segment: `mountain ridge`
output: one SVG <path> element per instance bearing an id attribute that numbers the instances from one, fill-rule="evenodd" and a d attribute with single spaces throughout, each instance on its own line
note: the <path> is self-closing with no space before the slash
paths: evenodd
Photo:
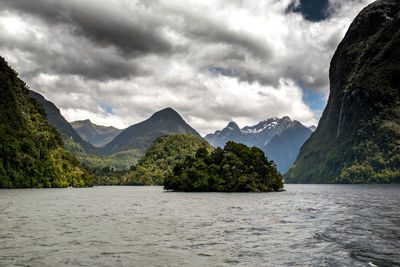
<path id="1" fill-rule="evenodd" d="M 119 134 L 109 143 L 104 146 L 104 149 L 110 154 L 134 148 L 138 149 L 144 153 L 146 149 L 150 146 L 155 139 L 164 135 L 179 133 L 185 133 L 193 135 L 197 137 L 201 137 L 199 133 L 184 121 L 182 117 L 174 110 L 169 107 L 155 113 L 148 119 L 136 124 L 132 125 L 124 130 Z"/>
<path id="2" fill-rule="evenodd" d="M 71 125 L 76 132 L 86 141 L 92 144 L 92 145 L 100 147 L 108 143 L 117 135 L 124 130 L 122 129 L 118 129 L 112 126 L 108 126 L 98 125 L 93 123 L 88 119 L 82 120 L 70 122 Z"/>
<path id="3" fill-rule="evenodd" d="M 32 90 L 29 90 L 29 96 L 33 98 L 41 104 L 44 108 L 49 122 L 58 129 L 58 131 L 62 134 L 64 141 L 68 141 L 65 139 L 71 139 L 75 143 L 79 144 L 83 148 L 86 153 L 91 154 L 102 154 L 101 149 L 95 147 L 91 144 L 85 140 L 74 130 L 72 126 L 64 117 L 61 113 L 59 109 L 55 104 L 48 100 L 41 94 Z M 65 142 L 67 146 L 68 142 Z"/>

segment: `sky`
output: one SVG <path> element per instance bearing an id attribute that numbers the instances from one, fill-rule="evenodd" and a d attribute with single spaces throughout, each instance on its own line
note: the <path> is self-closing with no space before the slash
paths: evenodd
<path id="1" fill-rule="evenodd" d="M 193 127 L 203 135 L 225 127 L 229 121 L 235 121 L 241 127 L 274 117 L 290 116 L 306 125 L 317 125 L 329 95 L 329 64 L 335 50 L 355 16 L 373 0 L 259 0 L 255 1 L 233 0 L 183 0 L 0 0 L 0 56 L 4 57 L 31 89 L 40 93 L 58 106 L 66 119 L 70 121 L 88 119 L 97 124 L 124 128 L 144 120 L 157 111 L 171 106 Z"/>

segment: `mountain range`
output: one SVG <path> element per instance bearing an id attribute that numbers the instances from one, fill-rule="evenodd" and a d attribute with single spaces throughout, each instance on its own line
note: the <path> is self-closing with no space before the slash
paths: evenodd
<path id="1" fill-rule="evenodd" d="M 199 133 L 186 123 L 178 113 L 170 107 L 154 113 L 148 120 L 133 125 L 124 130 L 120 130 L 113 127 L 108 127 L 96 125 L 87 120 L 70 123 L 63 117 L 59 109 L 51 102 L 38 93 L 33 91 L 29 91 L 29 95 L 43 105 L 45 111 L 49 122 L 60 132 L 66 149 L 72 153 L 83 163 L 92 167 L 111 167 L 117 169 L 127 169 L 136 164 L 141 157 L 145 154 L 147 148 L 159 137 L 172 134 L 180 133 L 184 133 L 200 137 Z M 97 147 L 93 145 L 108 142 L 102 147 Z"/>
<path id="2" fill-rule="evenodd" d="M 102 146 L 108 143 L 116 136 L 123 131 L 123 130 L 110 126 L 105 126 L 97 125 L 93 123 L 88 119 L 84 120 L 76 121 L 70 123 L 72 127 L 76 132 L 78 134 L 86 141 L 96 146 Z"/>
<path id="3" fill-rule="evenodd" d="M 294 162 L 302 145 L 310 136 L 312 132 L 309 128 L 297 121 L 293 121 L 287 116 L 280 119 L 278 118 L 271 118 L 261 122 L 253 126 L 246 126 L 241 129 L 239 127 L 235 122 L 229 122 L 227 126 L 224 129 L 216 131 L 215 133 L 206 135 L 205 138 L 213 147 L 224 147 L 228 141 L 232 141 L 244 144 L 248 146 L 254 146 L 262 149 L 268 158 L 276 163 L 278 169 L 281 173 L 285 173 Z"/>
<path id="4" fill-rule="evenodd" d="M 30 91 L 30 96 L 34 98 L 44 106 L 49 122 L 61 132 L 66 148 L 79 158 L 82 162 L 90 166 L 99 166 L 104 167 L 109 166 L 119 169 L 129 169 L 131 165 L 136 164 L 157 137 L 179 133 L 185 133 L 201 138 L 200 134 L 183 120 L 177 112 L 171 108 L 167 108 L 154 113 L 149 119 L 131 126 L 123 130 L 94 124 L 88 120 L 77 121 L 70 123 L 64 118 L 57 107 L 38 93 Z M 261 148 L 266 154 L 268 158 L 274 160 L 280 172 L 285 173 L 295 159 L 301 146 L 311 133 L 309 129 L 297 121 L 292 121 L 289 117 L 273 118 L 263 121 L 253 126 L 247 126 L 241 129 L 232 121 L 222 130 L 205 136 L 206 140 L 215 147 L 223 147 L 227 141 L 233 141 Z M 95 147 L 100 145 L 103 147 Z"/>

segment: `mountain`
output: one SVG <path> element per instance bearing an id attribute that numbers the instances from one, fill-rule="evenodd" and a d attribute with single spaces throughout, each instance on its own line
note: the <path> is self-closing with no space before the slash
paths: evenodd
<path id="1" fill-rule="evenodd" d="M 29 96 L 29 92 L 24 82 L 19 79 L 15 71 L 11 69 L 2 57 L 0 57 L 0 90 L 1 94 L 0 105 L 0 188 L 52 187 L 83 186 L 88 186 L 93 185 L 93 178 L 85 169 L 81 167 L 77 159 L 68 152 L 64 150 L 61 137 L 57 130 L 49 124 L 43 106 L 34 99 Z"/>
<path id="2" fill-rule="evenodd" d="M 263 146 L 262 149 L 269 160 L 273 160 L 276 164 L 278 170 L 282 173 L 286 173 L 287 171 L 296 159 L 298 154 L 301 147 L 304 143 L 310 136 L 312 132 L 309 128 L 305 127 L 298 121 L 294 121 L 292 125 L 284 130 L 279 134 L 274 135 L 270 142 Z"/>
<path id="3" fill-rule="evenodd" d="M 224 129 L 216 131 L 214 134 L 209 134 L 205 136 L 205 138 L 212 146 L 217 147 L 224 147 L 227 141 L 233 141 L 240 142 L 238 141 L 242 139 L 242 134 L 241 130 L 238 125 L 234 122 L 233 121 L 228 123 L 228 124 Z"/>
<path id="4" fill-rule="evenodd" d="M 185 133 L 200 137 L 200 135 L 191 126 L 187 124 L 177 112 L 171 108 L 167 108 L 153 114 L 149 119 L 131 126 L 124 130 L 109 143 L 104 146 L 104 149 L 110 154 L 123 151 L 128 151 L 134 149 L 144 154 L 147 148 L 150 147 L 155 139 L 162 136 L 178 133 Z"/>
<path id="5" fill-rule="evenodd" d="M 70 145 L 71 141 L 81 146 L 84 152 L 91 154 L 100 154 L 102 153 L 101 149 L 95 147 L 91 144 L 83 139 L 73 128 L 69 122 L 64 118 L 57 107 L 51 102 L 47 100 L 40 94 L 31 90 L 29 92 L 29 96 L 33 98 L 43 106 L 47 115 L 47 118 L 50 123 L 57 128 L 62 135 L 64 142 L 66 145 L 68 150 L 75 150 L 67 146 L 74 146 Z"/>
<path id="6" fill-rule="evenodd" d="M 293 121 L 288 117 L 286 116 L 280 119 L 276 118 L 271 118 L 261 122 L 253 126 L 247 126 L 240 129 L 235 122 L 230 122 L 222 131 L 217 131 L 213 134 L 206 135 L 205 138 L 209 143 L 215 147 L 224 147 L 227 142 L 230 141 L 241 143 L 250 146 L 255 146 L 263 150 L 267 157 L 275 162 L 279 171 L 284 174 L 295 160 L 300 148 L 310 135 L 311 135 L 312 131 L 297 121 Z"/>
<path id="7" fill-rule="evenodd" d="M 117 135 L 123 131 L 111 126 L 108 127 L 94 124 L 89 120 L 82 120 L 78 121 L 71 122 L 71 125 L 76 132 L 86 141 L 96 146 L 102 146 L 109 142 Z"/>
<path id="8" fill-rule="evenodd" d="M 330 94 L 328 102 L 316 130 L 303 146 L 294 165 L 289 171 L 286 177 L 286 182 L 305 183 L 387 183 L 400 182 L 400 20 L 400 5 L 398 0 L 379 0 L 370 5 L 360 12 L 349 28 L 344 38 L 338 47 L 332 59 L 330 67 Z"/>
<path id="9" fill-rule="evenodd" d="M 215 147 L 224 147 L 228 141 L 232 141 L 244 144 L 248 146 L 255 146 L 260 148 L 264 146 L 271 140 L 274 135 L 282 133 L 282 131 L 288 127 L 292 122 L 290 118 L 286 116 L 281 119 L 275 118 L 271 118 L 267 120 L 261 122 L 253 126 L 247 126 L 241 129 L 238 126 L 235 122 L 231 122 L 221 131 L 217 131 L 213 134 L 209 134 L 204 137 L 209 143 Z"/>
<path id="10" fill-rule="evenodd" d="M 314 125 L 308 127 L 313 133 L 315 131 L 317 127 Z"/>
<path id="11" fill-rule="evenodd" d="M 243 127 L 242 132 L 242 143 L 251 146 L 262 147 L 268 143 L 269 143 L 272 138 L 277 134 L 281 133 L 287 128 L 291 126 L 293 122 L 288 116 L 286 116 L 280 119 L 276 118 L 271 118 L 265 121 L 260 122 L 256 125 Z"/>
<path id="12" fill-rule="evenodd" d="M 164 179 L 167 175 L 172 174 L 172 170 L 176 163 L 183 160 L 188 156 L 194 156 L 199 148 L 204 148 L 211 153 L 214 148 L 203 139 L 192 135 L 179 133 L 181 134 L 174 134 L 157 138 L 147 150 L 144 156 L 140 160 L 136 168 L 124 177 L 123 180 L 130 184 L 149 184 L 153 185 L 158 184 L 162 184 Z"/>

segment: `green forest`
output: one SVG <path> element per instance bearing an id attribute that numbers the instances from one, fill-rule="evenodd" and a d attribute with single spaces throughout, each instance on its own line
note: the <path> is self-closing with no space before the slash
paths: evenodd
<path id="1" fill-rule="evenodd" d="M 91 186 L 94 184 L 94 178 L 89 171 L 81 166 L 78 160 L 63 148 L 63 144 L 60 135 L 56 129 L 48 123 L 43 107 L 34 100 L 28 96 L 28 90 L 24 82 L 18 78 L 17 73 L 8 66 L 4 59 L 0 57 L 0 90 L 1 94 L 0 103 L 1 107 L 0 112 L 0 188 L 53 187 L 65 187 L 72 186 L 76 187 Z"/>
<path id="2" fill-rule="evenodd" d="M 178 191 L 190 192 L 194 191 L 233 192 L 265 192 L 278 191 L 283 189 L 282 175 L 278 172 L 274 163 L 266 158 L 263 151 L 255 147 L 250 148 L 242 144 L 232 142 L 228 142 L 223 149 L 219 147 L 210 153 L 204 148 L 198 149 L 194 157 L 189 156 L 182 162 L 176 164 L 171 175 L 167 176 L 164 182 L 164 189 Z"/>
<path id="3" fill-rule="evenodd" d="M 203 148 L 207 151 L 211 151 L 214 149 L 203 139 L 192 135 L 180 133 L 182 134 L 174 134 L 157 138 L 147 150 L 144 156 L 139 161 L 138 165 L 132 165 L 129 171 L 117 170 L 109 167 L 103 168 L 96 168 L 92 169 L 93 173 L 95 174 L 97 183 L 105 185 L 162 185 L 165 177 L 172 173 L 172 170 L 174 166 L 188 156 L 194 156 L 196 152 L 199 148 Z"/>

